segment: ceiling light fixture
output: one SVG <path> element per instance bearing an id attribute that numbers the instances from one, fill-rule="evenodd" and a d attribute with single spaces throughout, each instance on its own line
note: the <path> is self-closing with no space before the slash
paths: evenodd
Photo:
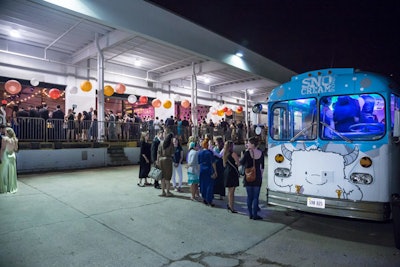
<path id="1" fill-rule="evenodd" d="M 236 56 L 241 58 L 242 56 L 243 58 L 243 53 L 241 51 L 237 51 L 235 54 Z"/>
<path id="2" fill-rule="evenodd" d="M 137 58 L 134 63 L 134 65 L 138 67 L 139 66 L 141 66 L 141 60 Z"/>
<path id="3" fill-rule="evenodd" d="M 10 36 L 18 38 L 21 37 L 20 32 L 19 31 L 15 29 L 11 29 L 9 32 Z"/>
<path id="4" fill-rule="evenodd" d="M 208 84 L 210 83 L 210 79 L 206 77 L 205 79 L 204 77 L 204 81 L 207 85 Z"/>

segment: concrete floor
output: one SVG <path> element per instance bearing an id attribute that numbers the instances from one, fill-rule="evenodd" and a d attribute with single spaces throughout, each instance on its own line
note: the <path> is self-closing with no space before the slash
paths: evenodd
<path id="1" fill-rule="evenodd" d="M 0 194 L 0 266 L 146 266 L 316 266 L 400 266 L 400 251 L 394 247 L 392 222 L 381 223 L 322 216 L 292 211 L 276 207 L 265 207 L 265 184 L 261 197 L 261 216 L 266 219 L 259 221 L 250 220 L 246 214 L 246 194 L 242 185 L 236 189 L 236 204 L 239 214 L 227 213 L 225 200 L 215 200 L 216 207 L 212 208 L 189 199 L 189 188 L 185 185 L 183 193 L 177 193 L 171 198 L 159 197 L 160 191 L 149 186 L 144 188 L 136 186 L 139 166 L 124 166 L 74 171 L 20 175 L 17 194 Z"/>

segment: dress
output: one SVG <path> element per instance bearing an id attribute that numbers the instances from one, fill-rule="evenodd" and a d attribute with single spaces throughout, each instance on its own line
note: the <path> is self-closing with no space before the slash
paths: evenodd
<path id="1" fill-rule="evenodd" d="M 162 171 L 162 179 L 169 180 L 171 180 L 172 174 L 172 167 L 173 163 L 172 158 L 173 155 L 175 150 L 172 141 L 170 146 L 165 149 L 163 147 L 164 142 L 161 142 L 158 149 L 159 159 L 160 168 Z"/>
<path id="2" fill-rule="evenodd" d="M 1 177 L 0 186 L 0 193 L 7 193 L 5 192 L 15 193 L 17 190 L 17 177 L 16 158 L 16 154 L 13 149 L 14 146 L 11 143 L 10 145 L 11 139 L 7 137 L 3 137 L 4 140 L 3 145 L 7 144 L 3 155 L 2 156 L 2 162 L 0 166 L 0 173 Z"/>
<path id="3" fill-rule="evenodd" d="M 198 157 L 198 153 L 196 150 L 192 149 L 188 152 L 187 158 L 188 170 L 187 169 L 188 177 L 188 184 L 190 185 L 195 184 L 199 184 L 199 170 Z"/>
<path id="4" fill-rule="evenodd" d="M 239 186 L 239 174 L 237 166 L 235 165 L 235 161 L 231 154 L 229 155 L 227 159 L 228 161 L 224 170 L 224 181 L 225 187 L 235 187 Z"/>
<path id="5" fill-rule="evenodd" d="M 198 154 L 198 161 L 200 165 L 200 173 L 199 177 L 200 187 L 200 191 L 203 198 L 207 203 L 212 203 L 213 197 L 214 183 L 214 179 L 210 178 L 214 171 L 212 165 L 214 161 L 214 157 L 213 152 L 207 149 L 202 149 Z"/>
<path id="6" fill-rule="evenodd" d="M 214 159 L 216 164 L 217 176 L 216 180 L 215 178 L 214 190 L 214 194 L 217 194 L 221 196 L 221 197 L 226 195 L 225 189 L 224 178 L 224 172 L 223 159 L 220 157 L 216 155 L 214 155 Z M 214 151 L 219 155 L 221 151 L 216 147 L 215 149 L 214 147 Z"/>
<path id="7" fill-rule="evenodd" d="M 142 142 L 141 145 L 140 157 L 140 161 L 139 178 L 147 178 L 150 170 L 151 162 L 150 163 L 151 155 L 151 144 L 150 144 L 146 142 Z M 148 160 L 149 158 L 149 162 L 147 163 L 145 158 L 141 155 L 145 154 Z"/>

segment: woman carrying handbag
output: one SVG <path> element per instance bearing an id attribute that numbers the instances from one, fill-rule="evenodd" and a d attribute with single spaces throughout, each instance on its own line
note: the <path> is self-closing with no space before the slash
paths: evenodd
<path id="1" fill-rule="evenodd" d="M 255 181 L 250 181 L 246 180 L 246 173 L 244 179 L 244 186 L 246 187 L 247 197 L 247 205 L 249 213 L 249 218 L 255 220 L 260 220 L 263 218 L 258 215 L 259 205 L 259 196 L 262 183 L 262 179 L 264 168 L 264 155 L 262 151 L 258 149 L 258 141 L 256 137 L 251 137 L 248 141 L 248 148 L 245 152 L 243 156 L 240 160 L 240 164 L 245 166 L 246 170 L 255 167 Z"/>

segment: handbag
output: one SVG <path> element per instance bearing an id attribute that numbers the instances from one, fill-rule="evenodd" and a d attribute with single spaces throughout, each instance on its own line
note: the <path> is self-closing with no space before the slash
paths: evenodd
<path id="1" fill-rule="evenodd" d="M 149 177 L 156 180 L 161 180 L 162 178 L 162 173 L 161 169 L 157 168 L 156 166 L 152 166 L 148 175 L 148 177 Z"/>
<path id="2" fill-rule="evenodd" d="M 255 163 L 254 154 L 253 157 L 253 166 L 249 168 L 245 168 L 245 178 L 247 182 L 254 182 L 256 179 L 256 174 Z M 250 154 L 250 151 L 249 152 Z"/>

